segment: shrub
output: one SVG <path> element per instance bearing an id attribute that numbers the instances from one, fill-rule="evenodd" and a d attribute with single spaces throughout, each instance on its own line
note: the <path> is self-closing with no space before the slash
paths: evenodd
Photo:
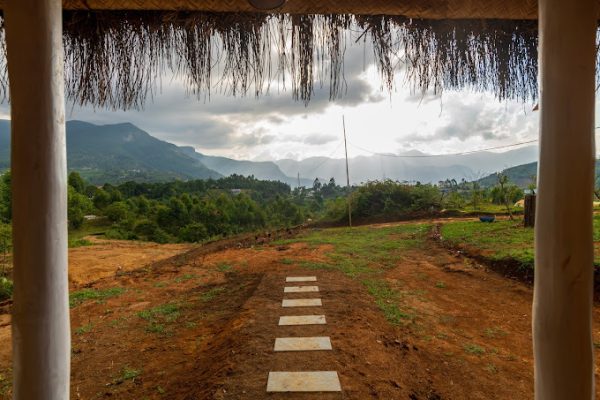
<path id="1" fill-rule="evenodd" d="M 0 277 L 0 301 L 2 301 L 11 298 L 13 291 L 13 282 L 7 278 L 5 277 Z"/>

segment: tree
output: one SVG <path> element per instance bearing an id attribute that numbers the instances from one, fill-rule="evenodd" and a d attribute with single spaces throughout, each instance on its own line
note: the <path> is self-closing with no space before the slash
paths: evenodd
<path id="1" fill-rule="evenodd" d="M 80 228 L 84 221 L 85 215 L 90 212 L 93 208 L 92 201 L 88 197 L 81 193 L 77 192 L 75 188 L 69 185 L 68 190 L 68 219 L 70 227 L 75 229 Z"/>
<path id="2" fill-rule="evenodd" d="M 522 197 L 522 191 L 516 186 L 509 183 L 509 178 L 506 174 L 502 173 L 497 173 L 497 185 L 494 189 L 496 194 L 499 198 L 498 200 L 505 205 L 508 214 L 511 221 L 513 218 L 511 210 L 511 204 L 517 200 Z"/>
<path id="3" fill-rule="evenodd" d="M 478 182 L 473 182 L 471 186 L 471 202 L 474 210 L 479 210 L 479 206 L 481 202 L 483 197 L 483 193 L 480 186 Z"/>
<path id="4" fill-rule="evenodd" d="M 79 173 L 75 172 L 71 172 L 68 177 L 68 185 L 72 187 L 78 193 L 84 193 L 85 189 L 85 183 Z"/>

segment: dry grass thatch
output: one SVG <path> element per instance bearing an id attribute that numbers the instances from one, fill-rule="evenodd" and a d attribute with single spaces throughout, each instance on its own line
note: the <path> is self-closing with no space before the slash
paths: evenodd
<path id="1" fill-rule="evenodd" d="M 199 96 L 210 95 L 211 90 L 220 90 L 233 95 L 264 94 L 274 82 L 290 86 L 294 97 L 305 102 L 309 101 L 316 84 L 329 84 L 331 99 L 344 95 L 345 85 L 343 74 L 344 53 L 349 40 L 368 43 L 387 89 L 393 88 L 395 73 L 404 69 L 408 81 L 416 91 L 437 91 L 466 87 L 493 92 L 499 99 L 512 98 L 533 101 L 537 95 L 537 21 L 526 20 L 413 20 L 397 16 L 314 15 L 279 15 L 226 13 L 144 11 L 64 11 L 64 37 L 67 97 L 76 103 L 123 109 L 140 108 L 153 93 L 162 72 L 169 70 L 184 78 L 191 92 Z M 6 90 L 6 76 L 0 78 L 0 84 Z"/>

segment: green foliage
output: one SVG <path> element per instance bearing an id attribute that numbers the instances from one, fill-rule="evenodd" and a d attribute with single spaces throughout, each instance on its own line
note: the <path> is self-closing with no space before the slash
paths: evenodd
<path id="1" fill-rule="evenodd" d="M 0 222 L 7 223 L 11 222 L 12 216 L 12 205 L 11 182 L 11 171 L 7 171 L 0 176 Z"/>
<path id="2" fill-rule="evenodd" d="M 353 193 L 351 198 L 352 214 L 356 219 L 375 219 L 379 218 L 390 219 L 395 219 L 403 217 L 415 212 L 432 211 L 439 209 L 441 196 L 439 190 L 436 186 L 419 184 L 413 185 L 388 180 L 369 182 L 357 188 Z M 327 202 L 326 214 L 328 218 L 340 221 L 347 220 L 347 205 L 343 199 L 338 199 Z"/>
<path id="3" fill-rule="evenodd" d="M 84 181 L 81 177 L 79 173 L 75 172 L 73 172 L 69 174 L 68 179 L 68 185 L 74 189 L 77 193 L 83 194 L 86 186 Z"/>
<path id="4" fill-rule="evenodd" d="M 93 210 L 93 204 L 91 200 L 85 195 L 80 193 L 74 187 L 70 186 L 68 188 L 68 216 L 69 224 L 71 228 L 76 229 L 81 227 L 84 221 L 84 216 L 89 213 Z"/>
<path id="5" fill-rule="evenodd" d="M 99 302 L 104 301 L 109 298 L 118 296 L 125 292 L 125 288 L 119 287 L 112 287 L 114 288 L 100 289 L 83 289 L 83 290 L 70 293 L 69 302 L 70 307 L 72 308 L 81 304 L 89 300 L 95 300 Z"/>
<path id="6" fill-rule="evenodd" d="M 0 301 L 2 301 L 11 298 L 13 291 L 13 282 L 7 278 L 5 277 L 0 276 Z"/>

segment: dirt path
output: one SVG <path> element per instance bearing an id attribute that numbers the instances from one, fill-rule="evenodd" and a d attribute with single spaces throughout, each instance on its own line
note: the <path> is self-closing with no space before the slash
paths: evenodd
<path id="1" fill-rule="evenodd" d="M 289 245 L 262 245 L 251 248 L 217 248 L 210 254 L 191 251 L 130 273 L 110 275 L 92 284 L 90 290 L 100 297 L 84 298 L 72 308 L 73 351 L 72 362 L 72 391 L 74 399 L 374 399 L 398 400 L 481 399 L 532 399 L 533 373 L 531 339 L 531 288 L 518 282 L 504 278 L 465 258 L 458 257 L 437 246 L 404 251 L 392 266 L 382 271 L 378 278 L 400 294 L 396 299 L 377 304 L 363 281 L 333 269 L 313 269 L 301 267 L 302 261 L 318 263 L 325 260 L 333 247 L 297 243 Z M 285 276 L 317 275 L 323 304 L 318 313 L 327 315 L 327 325 L 302 326 L 302 336 L 330 336 L 333 350 L 290 354 L 273 352 L 274 337 L 299 336 L 296 327 L 278 326 Z M 268 371 L 326 370 L 339 372 L 343 393 L 304 394 L 296 393 L 265 393 Z M 10 399 L 10 346 L 0 346 L 0 399 Z M 10 343 L 10 321 L 0 320 L 1 343 Z M 400 310 L 401 319 L 392 324 L 384 311 L 391 305 Z M 288 308 L 285 315 L 311 314 L 316 312 L 305 308 Z M 594 337 L 600 338 L 599 309 L 595 308 Z M 289 293 L 286 298 L 307 297 Z"/>

